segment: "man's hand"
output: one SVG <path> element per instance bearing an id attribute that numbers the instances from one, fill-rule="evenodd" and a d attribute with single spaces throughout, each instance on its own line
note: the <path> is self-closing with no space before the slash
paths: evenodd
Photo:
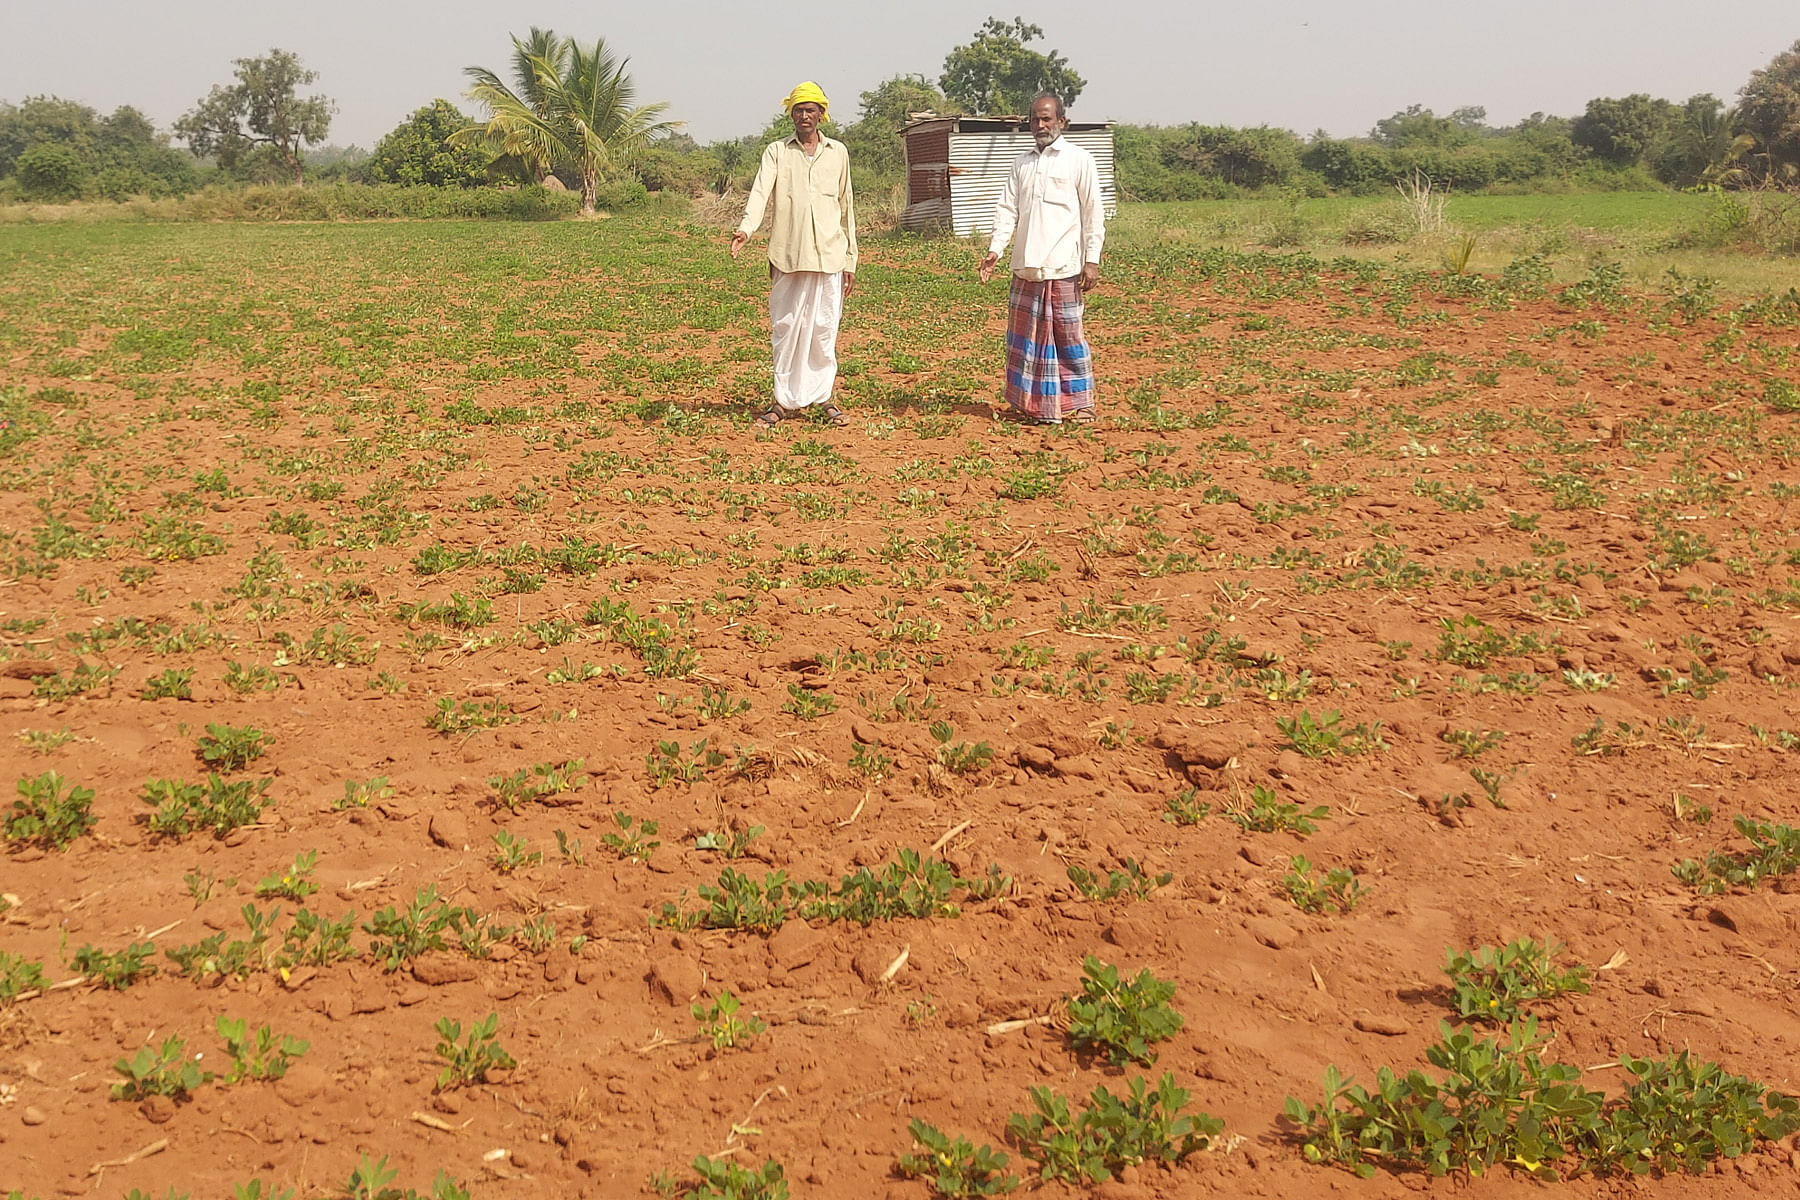
<path id="1" fill-rule="evenodd" d="M 992 279 L 999 258 L 998 254 L 990 251 L 981 260 L 978 267 L 978 275 L 981 283 L 986 284 Z"/>
<path id="2" fill-rule="evenodd" d="M 1099 266 L 1095 263 L 1087 263 L 1083 265 L 1081 275 L 1080 290 L 1085 293 L 1093 289 L 1099 282 Z"/>
<path id="3" fill-rule="evenodd" d="M 730 256 L 735 260 L 748 239 L 748 235 L 739 230 L 733 233 L 730 244 Z"/>
<path id="4" fill-rule="evenodd" d="M 851 295 L 854 289 L 855 283 L 855 273 L 850 271 L 843 271 L 842 293 L 843 298 L 847 300 Z"/>

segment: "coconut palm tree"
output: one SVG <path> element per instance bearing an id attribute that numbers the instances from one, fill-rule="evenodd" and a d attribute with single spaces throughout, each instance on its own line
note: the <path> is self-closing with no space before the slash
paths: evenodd
<path id="1" fill-rule="evenodd" d="M 589 50 L 571 39 L 534 27 L 526 41 L 513 37 L 515 90 L 486 68 L 470 67 L 465 72 L 473 81 L 467 94 L 490 111 L 488 120 L 453 135 L 454 143 L 482 142 L 497 154 L 516 156 L 530 165 L 539 181 L 551 170 L 567 168 L 579 175 L 582 214 L 593 214 L 601 176 L 628 168 L 638 151 L 680 125 L 662 118 L 667 102 L 634 105 L 635 87 L 625 71 L 627 60 L 616 57 L 601 38 Z"/>
<path id="2" fill-rule="evenodd" d="M 534 61 L 551 63 L 558 78 L 567 70 L 568 42 L 551 31 L 533 26 L 524 42 L 514 39 L 513 74 L 515 94 L 542 118 L 548 114 L 548 104 L 544 89 L 540 87 Z M 541 184 L 554 168 L 548 162 L 535 157 L 523 164 L 530 172 L 534 182 Z M 497 85 L 497 80 L 482 80 Z M 478 68 L 470 68 L 470 73 L 475 74 Z"/>

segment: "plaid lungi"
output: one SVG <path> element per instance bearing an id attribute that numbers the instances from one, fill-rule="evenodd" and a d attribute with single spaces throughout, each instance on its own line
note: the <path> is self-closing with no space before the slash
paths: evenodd
<path id="1" fill-rule="evenodd" d="M 1095 404 L 1092 362 L 1082 323 L 1084 305 L 1079 276 L 1056 280 L 1032 281 L 1013 276 L 1010 287 L 1005 396 L 1009 407 L 1035 419 L 1054 422 Z"/>

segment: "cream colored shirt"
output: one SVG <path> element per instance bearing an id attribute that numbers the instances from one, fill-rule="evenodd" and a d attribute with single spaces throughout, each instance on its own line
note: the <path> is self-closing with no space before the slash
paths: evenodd
<path id="1" fill-rule="evenodd" d="M 761 226 L 771 195 L 774 202 L 768 259 L 778 271 L 856 272 L 858 252 L 849 156 L 842 142 L 820 135 L 816 154 L 809 159 L 795 135 L 766 147 L 738 231 L 751 235 Z"/>
<path id="2" fill-rule="evenodd" d="M 998 256 L 1018 232 L 1010 263 L 1013 274 L 1033 280 L 1068 278 L 1080 274 L 1084 262 L 1099 264 L 1104 238 L 1104 211 L 1096 163 L 1091 153 L 1059 136 L 1047 149 L 1027 151 L 1016 160 L 1004 185 L 996 212 L 996 223 L 989 250 Z"/>

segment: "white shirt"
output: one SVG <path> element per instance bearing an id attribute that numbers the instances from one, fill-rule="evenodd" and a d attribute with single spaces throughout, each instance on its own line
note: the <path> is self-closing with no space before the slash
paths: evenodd
<path id="1" fill-rule="evenodd" d="M 1011 259 L 1011 272 L 1023 278 L 1037 280 L 1066 278 L 1080 274 L 1083 263 L 1099 264 L 1104 238 L 1103 204 L 1095 161 L 1090 152 L 1060 136 L 1046 148 L 1023 153 L 1014 163 L 1002 191 L 996 212 L 996 225 L 988 250 L 997 255 L 1004 251 L 1017 228 L 1018 238 Z"/>

